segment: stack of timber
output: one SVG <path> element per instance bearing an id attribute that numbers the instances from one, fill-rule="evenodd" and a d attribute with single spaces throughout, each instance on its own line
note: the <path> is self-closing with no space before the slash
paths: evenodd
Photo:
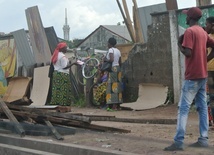
<path id="1" fill-rule="evenodd" d="M 59 106 L 58 109 L 45 109 L 31 108 L 27 106 L 14 105 L 7 103 L 5 103 L 1 98 L 0 100 L 0 104 L 1 106 L 0 111 L 1 117 L 5 117 L 5 114 L 10 121 L 9 123 L 13 123 L 15 130 L 16 128 L 16 133 L 20 134 L 21 136 L 25 136 L 26 132 L 24 128 L 23 127 L 22 122 L 27 122 L 30 124 L 35 124 L 33 125 L 40 124 L 45 125 L 49 127 L 52 133 L 58 140 L 62 140 L 63 138 L 60 133 L 59 133 L 55 127 L 56 126 L 71 127 L 75 127 L 94 130 L 104 132 L 117 132 L 126 133 L 130 132 L 130 130 L 120 129 L 119 128 L 109 127 L 92 124 L 91 121 L 90 117 L 82 115 L 83 114 L 73 114 L 69 112 L 64 112 L 66 113 L 59 112 Z"/>

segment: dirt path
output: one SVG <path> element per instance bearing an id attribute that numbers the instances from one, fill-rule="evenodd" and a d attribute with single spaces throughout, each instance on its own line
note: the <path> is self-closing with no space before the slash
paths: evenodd
<path id="1" fill-rule="evenodd" d="M 176 152 L 167 152 L 163 151 L 163 148 L 171 144 L 175 133 L 176 125 L 150 124 L 123 123 L 119 122 L 105 122 L 107 121 L 99 122 L 92 122 L 92 124 L 95 124 L 131 130 L 131 133 L 122 134 L 120 133 L 108 133 L 79 129 L 75 135 L 69 135 L 65 136 L 64 143 L 70 143 L 89 146 L 94 146 L 99 148 L 103 148 L 113 150 L 117 150 L 139 154 L 157 155 L 168 155 L 172 154 L 185 155 L 204 155 L 202 154 L 210 155 L 214 155 L 214 127 L 210 128 L 209 135 L 209 141 L 210 147 L 206 149 L 200 149 L 188 147 L 189 144 L 193 143 L 197 140 L 199 132 L 198 131 L 198 120 L 197 113 L 193 108 L 190 112 L 185 139 L 185 150 Z M 98 109 L 78 108 L 72 108 L 72 112 L 95 115 L 104 115 L 115 116 L 119 118 L 141 118 L 139 119 L 148 118 L 156 118 L 160 119 L 165 118 L 170 118 L 175 119 L 177 114 L 177 107 L 174 105 L 163 107 L 159 107 L 154 109 L 141 111 L 123 111 L 110 112 L 103 110 Z M 52 141 L 56 141 L 53 137 Z M 52 137 L 45 137 L 49 139 Z"/>

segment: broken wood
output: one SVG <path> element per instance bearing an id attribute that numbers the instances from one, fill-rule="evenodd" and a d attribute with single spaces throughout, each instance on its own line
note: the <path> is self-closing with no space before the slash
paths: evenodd
<path id="1" fill-rule="evenodd" d="M 44 121 L 46 124 L 51 130 L 53 134 L 56 138 L 58 140 L 63 140 L 64 139 L 54 127 L 51 123 L 50 121 L 44 120 Z"/>
<path id="2" fill-rule="evenodd" d="M 80 127 L 88 129 L 91 129 L 104 132 L 110 131 L 115 132 L 128 133 L 131 131 L 129 130 L 121 129 L 117 128 L 102 126 L 97 125 L 93 124 L 91 124 L 84 122 L 62 118 L 52 117 L 54 116 L 39 115 L 34 113 L 19 111 L 11 110 L 12 113 L 16 116 L 29 117 L 33 119 L 38 122 L 44 122 L 43 119 L 50 121 L 51 123 L 63 125 L 68 126 L 76 127 Z"/>
<path id="3" fill-rule="evenodd" d="M 17 131 L 20 135 L 21 136 L 25 136 L 25 132 L 21 125 L 19 123 L 16 118 L 7 106 L 2 99 L 1 97 L 0 100 L 0 106 L 2 111 L 4 112 L 11 122 L 13 122 Z"/>
<path id="4" fill-rule="evenodd" d="M 31 104 L 32 103 L 33 103 L 31 99 L 28 99 L 26 96 L 21 99 L 15 100 L 17 101 L 10 102 L 10 104 L 17 105 L 25 105 L 26 106 Z"/>
<path id="5" fill-rule="evenodd" d="M 30 108 L 25 106 L 26 107 L 22 106 L 17 106 L 9 104 L 7 104 L 10 109 L 25 111 L 32 113 L 34 113 L 38 115 L 44 116 L 48 116 L 59 117 L 68 119 L 75 120 L 87 123 L 90 123 L 91 122 L 89 117 L 84 116 L 76 115 L 70 113 L 66 113 L 52 112 L 45 111 L 41 109 L 34 108 Z"/>
<path id="6" fill-rule="evenodd" d="M 89 117 L 83 116 L 74 115 L 69 113 L 64 114 L 62 113 L 52 112 L 48 112 L 47 115 L 55 117 L 57 117 L 69 119 L 81 121 L 87 123 L 91 123 L 91 121 Z"/>

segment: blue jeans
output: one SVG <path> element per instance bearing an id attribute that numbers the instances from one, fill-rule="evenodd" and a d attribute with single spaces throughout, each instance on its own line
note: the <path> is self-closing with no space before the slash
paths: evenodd
<path id="1" fill-rule="evenodd" d="M 202 144 L 208 144 L 208 109 L 206 101 L 206 96 L 207 98 L 206 91 L 206 83 L 207 79 L 202 79 L 198 80 L 184 80 L 181 93 L 180 101 L 178 105 L 177 125 L 176 134 L 174 138 L 175 143 L 178 145 L 183 145 L 184 138 L 186 130 L 186 126 L 188 117 L 189 110 L 194 99 L 195 99 L 195 105 L 197 109 L 199 116 L 199 127 L 200 135 L 198 139 L 198 141 Z"/>

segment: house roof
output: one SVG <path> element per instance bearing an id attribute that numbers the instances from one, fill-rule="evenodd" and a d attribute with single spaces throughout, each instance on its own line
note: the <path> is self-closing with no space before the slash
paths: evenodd
<path id="1" fill-rule="evenodd" d="M 131 38 L 128 31 L 127 27 L 124 25 L 101 25 L 96 29 L 84 39 L 83 40 L 83 41 L 78 44 L 77 47 L 78 47 L 86 40 L 95 33 L 98 29 L 103 28 L 104 28 L 116 35 L 119 36 L 124 39 L 128 41 L 131 41 Z"/>
<path id="2" fill-rule="evenodd" d="M 107 29 L 113 33 L 114 33 L 123 38 L 129 41 L 131 41 L 131 38 L 128 31 L 127 27 L 124 25 L 102 25 L 103 27 Z"/>

